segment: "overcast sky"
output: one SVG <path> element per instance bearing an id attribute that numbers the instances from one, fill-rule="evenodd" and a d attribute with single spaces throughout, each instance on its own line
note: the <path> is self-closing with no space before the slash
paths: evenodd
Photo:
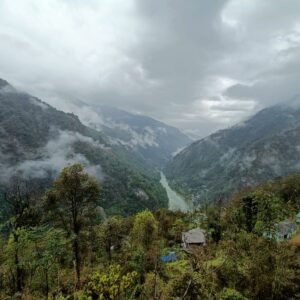
<path id="1" fill-rule="evenodd" d="M 88 103 L 110 104 L 127 110 L 148 115 L 201 137 L 219 128 L 223 128 L 245 118 L 261 108 L 275 103 L 288 101 L 300 93 L 300 0 L 102 0 L 0 0 L 0 77 L 9 81 L 17 87 L 40 97 L 56 107 L 66 109 L 67 100 L 78 99 Z"/>

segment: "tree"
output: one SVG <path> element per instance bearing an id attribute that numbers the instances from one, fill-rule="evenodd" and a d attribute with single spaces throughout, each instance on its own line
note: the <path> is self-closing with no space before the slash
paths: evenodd
<path id="1" fill-rule="evenodd" d="M 28 230 L 26 235 L 27 245 L 27 254 L 25 258 L 23 258 L 23 264 L 33 268 L 35 276 L 32 276 L 37 284 L 43 291 L 47 299 L 50 291 L 58 287 L 59 281 L 59 270 L 61 266 L 60 263 L 63 259 L 70 257 L 69 248 L 69 240 L 64 238 L 66 237 L 62 229 L 47 228 L 46 226 L 38 226 Z"/>
<path id="2" fill-rule="evenodd" d="M 207 224 L 208 230 L 211 236 L 212 240 L 216 243 L 217 243 L 221 240 L 222 236 L 221 217 L 221 211 L 220 207 L 216 207 L 218 208 L 211 208 L 208 210 L 207 211 Z"/>
<path id="3" fill-rule="evenodd" d="M 281 221 L 285 214 L 282 202 L 279 198 L 270 193 L 262 191 L 257 191 L 254 195 L 258 204 L 257 223 L 256 221 L 255 230 L 260 234 L 268 234 L 266 235 L 274 237 L 277 230 L 276 225 L 279 221 Z"/>
<path id="4" fill-rule="evenodd" d="M 123 219 L 119 217 L 113 217 L 106 220 L 100 225 L 98 227 L 98 235 L 97 233 L 100 243 L 100 247 L 104 248 L 105 253 L 106 252 L 109 262 L 111 262 L 112 258 L 112 249 L 116 250 L 120 248 L 122 243 L 122 241 L 127 232 L 126 224 L 125 223 Z"/>
<path id="5" fill-rule="evenodd" d="M 182 236 L 182 231 L 183 233 L 186 226 L 181 218 L 177 218 L 173 224 L 172 230 L 171 231 L 173 235 L 173 237 L 176 242 L 181 242 Z"/>
<path id="6" fill-rule="evenodd" d="M 255 226 L 257 220 L 258 206 L 256 199 L 256 198 L 250 195 L 246 196 L 247 197 L 242 198 L 242 208 L 245 218 L 246 227 L 247 231 L 251 233 L 253 230 Z"/>
<path id="7" fill-rule="evenodd" d="M 248 300 L 244 296 L 237 291 L 233 289 L 228 288 L 224 288 L 220 294 L 219 292 L 218 299 L 221 300 Z"/>
<path id="8" fill-rule="evenodd" d="M 3 209 L 4 227 L 11 236 L 11 243 L 13 246 L 13 256 L 15 272 L 14 281 L 15 291 L 22 292 L 24 284 L 24 271 L 20 262 L 20 254 L 19 256 L 20 248 L 19 241 L 21 229 L 35 225 L 38 221 L 37 213 L 35 209 L 35 205 L 38 195 L 29 185 L 27 182 L 18 178 L 12 178 L 11 182 L 3 195 L 4 201 L 3 200 L 4 205 Z"/>
<path id="9" fill-rule="evenodd" d="M 163 294 L 165 293 L 166 285 L 164 281 L 160 278 L 159 274 L 152 272 L 148 272 L 145 277 L 145 281 L 142 287 L 142 294 L 143 298 L 141 299 L 152 299 L 156 300 L 159 299 L 164 299 Z"/>
<path id="10" fill-rule="evenodd" d="M 140 247 L 145 250 L 149 250 L 150 248 L 153 244 L 153 242 L 157 240 L 158 234 L 158 225 L 156 220 L 153 215 L 148 209 L 137 214 L 135 218 L 131 235 L 132 237 L 133 242 L 136 246 Z"/>
<path id="11" fill-rule="evenodd" d="M 95 178 L 88 175 L 80 164 L 74 164 L 63 169 L 59 177 L 55 181 L 53 187 L 49 189 L 45 196 L 45 203 L 50 212 L 53 222 L 63 229 L 64 229 L 67 234 L 72 237 L 72 245 L 75 264 L 76 276 L 76 286 L 80 288 L 81 266 L 81 250 L 82 232 L 89 226 L 96 216 L 98 201 L 99 203 L 100 189 Z"/>
<path id="12" fill-rule="evenodd" d="M 92 299 L 103 299 L 107 300 L 122 299 L 134 299 L 135 289 L 137 282 L 137 273 L 134 271 L 126 273 L 122 272 L 120 265 L 111 265 L 105 272 L 101 273 L 97 272 L 92 275 L 85 287 L 85 294 Z"/>
<path id="13" fill-rule="evenodd" d="M 291 203 L 294 208 L 297 212 L 300 210 L 300 174 L 295 174 L 286 178 L 285 178 L 279 182 L 275 182 L 275 184 L 274 184 L 279 191 L 278 190 L 279 195 L 283 200 L 286 203 Z"/>
<path id="14" fill-rule="evenodd" d="M 155 270 L 157 272 L 159 261 L 158 232 L 158 224 L 152 213 L 148 209 L 139 213 L 135 217 L 133 227 L 131 234 L 131 239 L 133 248 L 131 252 L 132 254 L 132 263 L 137 267 L 134 269 L 138 269 L 140 274 L 140 282 L 143 283 L 145 278 L 145 273 L 150 270 Z"/>

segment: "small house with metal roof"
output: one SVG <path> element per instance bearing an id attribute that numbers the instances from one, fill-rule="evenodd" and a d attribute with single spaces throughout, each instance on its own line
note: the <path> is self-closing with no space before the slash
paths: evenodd
<path id="1" fill-rule="evenodd" d="M 185 232 L 182 233 L 182 237 L 183 247 L 185 250 L 191 250 L 196 247 L 203 246 L 207 245 L 206 244 L 205 232 L 203 229 L 199 228 L 196 228 L 189 231 Z"/>

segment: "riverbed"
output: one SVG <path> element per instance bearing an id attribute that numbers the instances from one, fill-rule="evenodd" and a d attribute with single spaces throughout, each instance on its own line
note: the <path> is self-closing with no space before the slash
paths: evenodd
<path id="1" fill-rule="evenodd" d="M 191 209 L 190 208 L 190 207 L 184 198 L 184 197 L 180 195 L 170 187 L 168 182 L 167 179 L 163 173 L 162 171 L 161 173 L 161 178 L 160 182 L 162 185 L 166 190 L 169 201 L 169 209 L 175 211 L 175 210 L 179 210 L 185 212 Z"/>

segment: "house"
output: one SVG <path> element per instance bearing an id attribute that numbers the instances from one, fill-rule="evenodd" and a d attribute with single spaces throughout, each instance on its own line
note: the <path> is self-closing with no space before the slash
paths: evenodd
<path id="1" fill-rule="evenodd" d="M 300 212 L 298 212 L 298 214 L 296 216 L 296 222 L 299 226 L 300 224 Z"/>
<path id="2" fill-rule="evenodd" d="M 271 232 L 264 231 L 263 235 L 265 238 L 274 239 L 277 241 L 283 241 L 291 238 L 297 231 L 297 225 L 296 223 L 289 220 L 285 220 L 275 225 L 275 230 L 274 230 Z"/>
<path id="3" fill-rule="evenodd" d="M 188 251 L 188 250 L 192 250 L 194 248 L 201 246 L 205 246 L 206 244 L 205 231 L 199 228 L 195 228 L 187 232 L 183 232 L 182 235 L 183 248 Z"/>
<path id="4" fill-rule="evenodd" d="M 297 230 L 297 225 L 293 222 L 287 220 L 287 221 L 280 222 L 277 227 L 277 234 L 276 239 L 279 240 L 283 240 L 291 238 L 291 237 Z"/>

